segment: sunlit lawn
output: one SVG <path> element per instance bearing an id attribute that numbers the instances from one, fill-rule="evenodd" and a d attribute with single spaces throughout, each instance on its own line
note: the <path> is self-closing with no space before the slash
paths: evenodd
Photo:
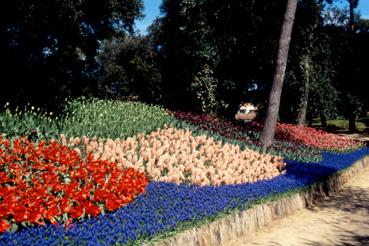
<path id="1" fill-rule="evenodd" d="M 328 120 L 327 122 L 327 126 L 328 124 L 327 130 L 332 131 L 338 130 L 341 131 L 348 131 L 349 127 L 349 123 L 348 120 L 340 119 L 335 119 L 331 120 Z M 363 131 L 367 130 L 368 127 L 369 129 L 369 117 L 364 117 L 366 118 L 362 118 L 356 121 L 356 130 L 359 131 Z M 317 118 L 313 120 L 313 122 L 312 126 L 317 128 L 321 128 L 321 122 L 319 118 Z"/>

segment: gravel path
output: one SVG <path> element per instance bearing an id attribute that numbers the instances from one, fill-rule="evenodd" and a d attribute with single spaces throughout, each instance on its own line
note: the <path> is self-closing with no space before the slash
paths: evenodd
<path id="1" fill-rule="evenodd" d="M 280 245 L 305 245 L 318 246 L 345 245 L 369 245 L 369 169 L 366 170 L 347 183 L 342 191 L 320 202 L 311 208 L 302 210 L 293 215 L 275 222 L 268 227 L 248 236 L 243 237 L 224 245 L 229 246 L 258 245 L 271 245 L 275 246 Z"/>

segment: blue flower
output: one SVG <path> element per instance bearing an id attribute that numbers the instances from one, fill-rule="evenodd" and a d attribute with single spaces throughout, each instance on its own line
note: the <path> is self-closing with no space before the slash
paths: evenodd
<path id="1" fill-rule="evenodd" d="M 262 181 L 252 184 L 228 185 L 217 187 L 208 186 L 202 187 L 194 185 L 179 185 L 171 183 L 153 182 L 149 184 L 145 194 L 140 196 L 132 203 L 114 212 L 76 223 L 73 229 L 66 231 L 51 225 L 43 227 L 33 227 L 24 229 L 16 233 L 5 233 L 0 236 L 0 245 L 26 245 L 30 242 L 36 245 L 68 245 L 72 244 L 81 245 L 95 245 L 124 244 L 140 238 L 150 239 L 156 234 L 175 229 L 180 223 L 196 221 L 215 216 L 230 209 L 241 208 L 262 198 L 300 188 L 308 186 L 352 165 L 357 160 L 369 154 L 369 148 L 364 148 L 355 152 L 343 154 L 323 153 L 323 160 L 316 163 L 306 163 L 295 161 L 287 161 L 287 169 L 285 174 L 268 181 Z"/>

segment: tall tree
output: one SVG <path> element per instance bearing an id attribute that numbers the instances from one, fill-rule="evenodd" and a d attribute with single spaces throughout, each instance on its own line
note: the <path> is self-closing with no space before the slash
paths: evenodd
<path id="1" fill-rule="evenodd" d="M 94 75 L 97 66 L 95 58 L 100 42 L 113 36 L 117 36 L 133 31 L 134 20 L 141 16 L 142 0 L 125 0 L 119 1 L 113 0 L 101 1 L 81 0 L 77 1 L 69 0 L 21 0 L 17 1 L 7 1 L 0 7 L 0 52 L 5 62 L 0 68 L 1 79 L 0 92 L 0 100 L 14 101 L 20 104 L 28 102 L 39 104 L 54 105 L 55 98 L 69 96 L 78 96 L 85 93 L 92 93 L 96 91 L 97 85 Z M 44 93 L 46 89 L 49 93 Z"/>
<path id="2" fill-rule="evenodd" d="M 150 35 L 144 36 L 138 36 L 130 35 L 120 39 L 106 40 L 101 46 L 98 60 L 100 64 L 99 79 L 99 92 L 100 96 L 110 98 L 135 98 L 149 103 L 158 102 L 161 98 L 161 78 L 158 61 L 158 57 L 157 53 L 154 49 Z"/>
<path id="3" fill-rule="evenodd" d="M 259 103 L 264 103 L 265 93 L 270 87 L 273 71 L 281 24 L 285 8 L 285 0 L 246 0 L 242 1 L 226 0 L 164 0 L 162 7 L 163 16 L 160 21 L 162 28 L 161 36 L 157 41 L 163 58 L 162 63 L 163 86 L 167 96 L 167 103 L 171 106 L 180 107 L 186 110 L 201 111 L 213 111 L 214 98 L 216 102 L 217 113 L 233 118 L 241 102 L 255 99 Z M 248 89 L 256 86 L 257 90 L 253 91 Z M 253 97 L 254 93 L 260 95 Z M 205 104 L 211 106 L 204 108 Z"/>
<path id="4" fill-rule="evenodd" d="M 300 59 L 299 60 L 300 70 L 302 73 L 302 78 L 303 84 L 302 89 L 303 93 L 302 93 L 300 105 L 297 120 L 297 124 L 301 126 L 305 125 L 307 113 L 310 89 L 311 85 L 312 62 L 312 58 L 314 51 L 314 43 L 317 38 L 317 29 L 319 25 L 320 19 L 320 11 L 322 5 L 318 5 L 315 0 L 306 0 L 304 6 L 299 9 L 305 10 L 307 17 L 301 19 L 308 23 L 301 23 L 299 29 L 301 30 L 302 42 L 302 47 L 301 52 L 299 55 Z M 299 16 L 299 14 L 296 15 Z"/>
<path id="5" fill-rule="evenodd" d="M 355 10 L 358 6 L 359 0 L 348 0 L 349 2 L 349 10 L 350 16 L 349 23 L 350 27 L 349 27 L 351 32 L 354 32 L 355 28 Z"/>
<path id="6" fill-rule="evenodd" d="M 355 30 L 355 19 L 354 21 L 355 16 L 355 12 L 354 12 L 358 5 L 359 0 L 349 0 L 349 9 L 350 17 L 349 22 L 350 42 L 350 54 L 348 55 L 350 60 L 350 64 L 352 64 L 354 57 L 352 56 L 354 40 Z M 350 102 L 354 102 L 359 100 L 349 93 L 347 95 L 347 99 L 351 108 L 349 111 L 348 115 L 349 121 L 349 131 L 353 133 L 356 129 L 356 122 L 355 124 L 357 113 L 355 112 L 357 107 L 357 103 L 352 103 Z M 350 70 L 351 76 L 354 76 L 354 68 L 350 65 Z"/>
<path id="7" fill-rule="evenodd" d="M 295 25 L 299 31 L 296 35 L 299 43 L 301 43 L 300 52 L 297 54 L 299 62 L 298 63 L 300 67 L 299 72 L 302 74 L 301 79 L 303 83 L 303 86 L 301 86 L 302 94 L 300 102 L 300 106 L 298 111 L 297 124 L 301 126 L 305 125 L 308 111 L 309 95 L 314 84 L 321 84 L 324 80 L 325 84 L 329 81 L 321 79 L 323 78 L 327 79 L 326 74 L 322 74 L 322 70 L 330 71 L 325 60 L 327 59 L 320 53 L 326 53 L 324 45 L 328 40 L 322 32 L 323 22 L 322 15 L 325 1 L 321 0 L 318 1 L 314 0 L 306 0 L 300 2 L 297 15 L 298 16 Z M 323 119 L 325 115 L 321 114 Z M 326 2 L 331 3 L 331 1 L 327 1 Z M 322 113 L 324 110 L 322 107 Z"/>
<path id="8" fill-rule="evenodd" d="M 268 148 L 272 143 L 275 133 L 276 126 L 278 118 L 280 103 L 281 96 L 285 75 L 287 64 L 289 50 L 291 37 L 295 16 L 298 0 L 288 0 L 281 32 L 277 57 L 275 75 L 274 73 L 273 84 L 270 93 L 268 104 L 267 114 L 263 130 L 261 134 L 260 139 L 264 149 Z"/>
<path id="9" fill-rule="evenodd" d="M 301 64 L 304 75 L 304 87 L 303 89 L 304 91 L 300 108 L 298 115 L 297 124 L 300 126 L 304 126 L 306 121 L 307 111 L 308 107 L 309 95 L 311 81 L 311 64 L 310 57 L 307 53 L 306 55 L 302 56 L 302 59 Z"/>

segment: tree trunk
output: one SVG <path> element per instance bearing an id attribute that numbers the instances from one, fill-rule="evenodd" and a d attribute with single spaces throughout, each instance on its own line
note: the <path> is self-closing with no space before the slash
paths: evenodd
<path id="1" fill-rule="evenodd" d="M 356 118 L 354 113 L 351 113 L 349 116 L 349 132 L 351 133 L 355 132 L 356 128 L 355 119 Z"/>
<path id="2" fill-rule="evenodd" d="M 327 119 L 324 113 L 322 112 L 320 112 L 321 125 L 323 129 L 324 127 L 324 129 L 327 128 Z"/>
<path id="3" fill-rule="evenodd" d="M 288 0 L 285 14 L 280 38 L 276 63 L 276 67 L 274 76 L 273 80 L 273 84 L 270 92 L 268 104 L 267 114 L 263 130 L 260 137 L 260 141 L 265 151 L 270 145 L 271 145 L 275 134 L 275 131 L 278 118 L 280 103 L 281 96 L 285 74 L 287 63 L 291 37 L 295 16 L 297 5 L 297 0 Z"/>
<path id="4" fill-rule="evenodd" d="M 350 17 L 349 22 L 350 28 L 350 32 L 353 33 L 355 29 L 355 23 L 354 16 L 355 18 L 354 11 L 356 7 L 357 9 L 358 3 L 359 1 L 357 0 L 349 0 L 349 11 Z"/>
<path id="5" fill-rule="evenodd" d="M 350 28 L 350 47 L 351 51 L 349 55 L 351 57 L 349 58 L 353 63 L 354 59 L 352 55 L 353 43 L 353 42 L 355 27 L 354 12 L 355 8 L 357 8 L 359 0 L 349 0 L 349 4 L 350 18 L 349 22 Z M 355 122 L 355 113 L 352 112 L 352 109 L 349 114 L 349 132 L 353 133 L 356 129 Z M 354 73 L 352 67 L 351 70 L 351 75 L 352 77 Z"/>
<path id="6" fill-rule="evenodd" d="M 303 59 L 304 76 L 305 82 L 304 89 L 304 93 L 298 116 L 297 124 L 300 126 L 304 126 L 306 122 L 306 118 L 308 105 L 309 96 L 310 84 L 310 60 L 308 55 L 305 55 Z"/>

